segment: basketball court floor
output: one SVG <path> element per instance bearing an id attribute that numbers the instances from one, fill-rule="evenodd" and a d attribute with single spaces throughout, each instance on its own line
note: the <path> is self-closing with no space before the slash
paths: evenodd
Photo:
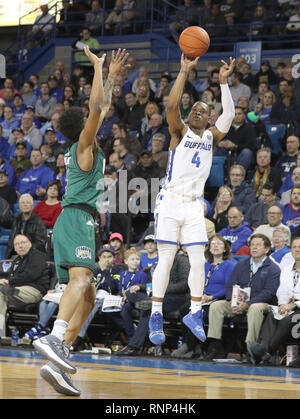
<path id="1" fill-rule="evenodd" d="M 277 399 L 300 398 L 300 369 L 290 369 L 283 367 L 257 367 L 241 364 L 230 364 L 208 363 L 197 361 L 184 361 L 146 356 L 142 357 L 121 357 L 99 354 L 71 354 L 70 359 L 76 366 L 78 371 L 74 378 L 74 383 L 82 392 L 81 399 L 104 399 L 108 408 L 113 406 L 112 401 L 116 399 L 140 401 L 144 399 L 152 400 L 199 399 Z M 0 399 L 53 399 L 70 398 L 57 393 L 45 382 L 40 378 L 39 371 L 41 367 L 46 361 L 33 350 L 24 350 L 5 348 L 0 350 Z"/>

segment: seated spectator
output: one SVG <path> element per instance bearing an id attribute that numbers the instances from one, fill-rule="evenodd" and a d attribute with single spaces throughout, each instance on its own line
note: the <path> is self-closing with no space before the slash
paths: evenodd
<path id="1" fill-rule="evenodd" d="M 249 247 L 251 256 L 245 260 L 237 263 L 226 284 L 226 300 L 213 302 L 210 307 L 209 314 L 209 319 L 208 338 L 210 341 L 208 349 L 207 360 L 211 360 L 215 358 L 224 358 L 225 354 L 222 342 L 222 331 L 224 318 L 238 316 L 246 314 L 248 327 L 246 339 L 247 348 L 251 347 L 258 339 L 260 329 L 264 319 L 264 314 L 268 313 L 268 305 L 273 303 L 275 299 L 277 289 L 279 285 L 280 269 L 268 256 L 271 249 L 271 244 L 268 238 L 261 234 L 254 234 L 250 239 Z M 231 306 L 232 294 L 233 285 L 238 285 L 242 288 L 250 288 L 250 296 L 243 302 L 234 307 Z"/>
<path id="2" fill-rule="evenodd" d="M 0 215 L 0 225 L 5 228 L 11 229 L 5 258 L 9 260 L 14 253 L 14 248 L 13 243 L 14 239 L 17 234 L 23 234 L 27 236 L 31 242 L 33 247 L 41 252 L 45 252 L 46 236 L 46 228 L 43 222 L 33 211 L 34 205 L 32 197 L 28 194 L 22 194 L 19 199 L 19 207 L 21 212 L 19 212 L 13 215 Z"/>
<path id="3" fill-rule="evenodd" d="M 273 183 L 276 194 L 278 192 L 282 184 L 281 176 L 279 171 L 276 167 L 271 167 L 271 151 L 268 149 L 262 149 L 257 150 L 256 159 L 257 165 L 255 169 L 251 171 L 249 171 L 247 176 L 250 183 L 254 190 L 256 195 L 256 199 L 260 198 L 265 183 Z"/>
<path id="4" fill-rule="evenodd" d="M 270 257 L 273 261 L 279 264 L 286 253 L 290 252 L 290 246 L 291 236 L 289 231 L 288 231 L 284 228 L 279 226 L 274 229 L 272 239 L 273 246 L 271 250 L 272 250 Z"/>
<path id="5" fill-rule="evenodd" d="M 49 168 L 54 171 L 55 167 L 55 158 L 52 153 L 52 151 L 49 145 L 45 144 L 43 144 L 40 148 L 40 149 L 42 156 L 42 163 L 43 163 Z"/>
<path id="6" fill-rule="evenodd" d="M 295 325 L 294 315 L 298 317 L 300 312 L 300 284 L 299 280 L 300 270 L 300 237 L 292 238 L 291 251 L 294 258 L 295 262 L 281 271 L 280 278 L 280 284 L 276 294 L 278 301 L 278 312 L 282 317 L 281 321 L 276 319 L 272 311 L 268 313 L 260 331 L 259 335 L 252 343 L 250 347 L 251 360 L 254 365 L 258 364 L 262 361 L 272 363 L 271 357 L 279 350 L 281 345 L 285 344 L 291 336 L 292 329 Z M 295 366 L 299 367 L 300 363 L 299 357 L 289 366 Z"/>
<path id="7" fill-rule="evenodd" d="M 120 121 L 113 124 L 112 129 L 113 134 L 113 138 L 110 139 L 102 146 L 105 154 L 108 156 L 113 151 L 112 146 L 114 138 L 125 138 L 127 142 L 127 147 L 130 153 L 131 153 L 139 157 L 140 154 L 142 150 L 141 144 L 139 140 L 135 137 L 131 135 L 130 136 L 129 130 L 127 124 L 122 121 Z M 101 146 L 102 142 L 100 142 Z"/>
<path id="8" fill-rule="evenodd" d="M 189 93 L 184 92 L 182 95 L 181 100 L 180 107 L 179 105 L 181 118 L 185 123 L 188 122 L 188 116 L 192 108 L 192 103 L 193 105 L 192 99 Z"/>
<path id="9" fill-rule="evenodd" d="M 135 94 L 131 92 L 128 92 L 125 96 L 126 107 L 123 114 L 122 119 L 128 126 L 129 130 L 133 133 L 131 134 L 136 136 L 140 129 L 141 123 L 141 121 L 144 116 L 145 109 L 145 105 L 142 105 L 137 102 L 137 99 Z"/>
<path id="10" fill-rule="evenodd" d="M 221 186 L 218 191 L 215 203 L 213 203 L 212 208 L 212 215 L 210 218 L 215 224 L 215 228 L 217 233 L 228 225 L 228 211 L 234 201 L 234 195 L 231 189 L 227 186 Z"/>
<path id="11" fill-rule="evenodd" d="M 160 167 L 165 170 L 166 170 L 168 161 L 168 153 L 164 151 L 163 152 L 165 141 L 165 135 L 161 133 L 157 132 L 159 133 L 154 134 L 152 138 L 152 152 L 153 160 L 158 163 L 159 167 Z"/>
<path id="12" fill-rule="evenodd" d="M 214 155 L 217 156 L 226 156 L 231 155 L 231 159 L 236 160 L 236 163 L 241 165 L 247 170 L 252 166 L 254 159 L 254 154 L 257 148 L 256 143 L 256 134 L 255 130 L 251 125 L 247 124 L 245 119 L 245 115 L 242 108 L 236 107 L 235 110 L 235 117 L 233 121 L 232 125 L 229 131 L 226 135 L 224 139 L 217 144 L 219 145 L 215 148 Z"/>
<path id="13" fill-rule="evenodd" d="M 96 280 L 96 298 L 95 305 L 81 329 L 76 340 L 75 349 L 77 351 L 84 348 L 85 338 L 89 326 L 96 314 L 102 307 L 105 295 L 110 294 L 117 295 L 119 290 L 120 273 L 123 271 L 123 267 L 114 263 L 115 249 L 109 245 L 103 245 L 99 250 L 97 255 L 98 259 L 98 262 L 94 271 L 94 277 Z"/>
<path id="14" fill-rule="evenodd" d="M 61 197 L 63 196 L 65 192 L 66 182 L 66 168 L 64 160 L 64 153 L 59 153 L 56 160 L 56 167 L 54 172 L 55 174 L 55 179 L 59 181 L 61 181 L 60 182 L 62 186 L 60 191 Z"/>
<path id="15" fill-rule="evenodd" d="M 246 171 L 243 166 L 239 165 L 231 165 L 229 173 L 229 185 L 234 194 L 234 205 L 238 207 L 242 210 L 243 214 L 246 214 L 252 204 L 256 203 L 256 198 L 255 193 L 253 189 L 245 180 Z"/>
<path id="16" fill-rule="evenodd" d="M 253 111 L 255 110 L 255 106 L 263 101 L 263 97 L 265 93 L 269 90 L 269 86 L 267 82 L 263 81 L 258 83 L 258 91 L 251 96 L 250 103 L 250 110 Z"/>
<path id="17" fill-rule="evenodd" d="M 22 117 L 25 112 L 26 108 L 26 106 L 24 103 L 22 96 L 20 94 L 16 94 L 14 95 L 13 106 L 13 112 L 15 117 L 19 120 L 21 120 Z"/>
<path id="18" fill-rule="evenodd" d="M 62 4 L 63 8 L 61 9 L 60 10 L 60 18 L 58 23 L 57 24 L 57 28 L 60 33 L 64 33 L 69 34 L 78 32 L 81 26 L 73 25 L 77 22 L 82 20 L 81 16 L 77 11 L 77 10 L 73 4 L 72 6 L 69 0 L 62 0 Z"/>
<path id="19" fill-rule="evenodd" d="M 14 115 L 12 106 L 7 106 L 7 104 L 4 108 L 4 119 L 1 123 L 2 129 L 2 135 L 4 139 L 8 140 L 9 137 L 11 133 L 14 128 L 18 128 L 20 125 L 20 121 Z"/>
<path id="20" fill-rule="evenodd" d="M 61 89 L 58 85 L 58 80 L 55 75 L 49 75 L 48 78 L 48 82 L 50 97 L 53 97 L 56 101 L 57 103 L 61 103 L 62 98 L 63 94 L 63 89 Z"/>
<path id="21" fill-rule="evenodd" d="M 205 284 L 202 299 L 202 305 L 204 312 L 203 316 L 206 321 L 208 320 L 209 307 L 212 301 L 224 299 L 226 292 L 226 284 L 233 270 L 236 263 L 230 256 L 231 250 L 230 245 L 221 235 L 215 235 L 210 238 L 205 253 L 206 262 L 205 265 Z M 200 343 L 199 341 L 183 323 L 183 343 L 182 347 L 172 352 L 171 356 L 175 358 L 191 358 L 198 353 L 197 347 Z M 186 306 L 186 315 L 188 313 L 190 308 L 188 303 Z"/>
<path id="22" fill-rule="evenodd" d="M 126 145 L 126 139 L 122 138 L 115 138 L 113 144 L 113 148 L 114 152 L 118 154 L 121 159 L 123 163 L 123 167 L 127 170 L 131 171 L 135 168 L 137 163 L 137 159 L 135 155 L 130 153 L 129 152 Z"/>
<path id="23" fill-rule="evenodd" d="M 267 214 L 268 209 L 275 204 L 276 200 L 276 192 L 273 185 L 269 183 L 265 183 L 262 189 L 261 196 L 261 201 L 254 204 L 250 207 L 245 216 L 245 221 L 248 222 L 252 229 L 255 229 L 262 224 L 268 223 Z"/>
<path id="24" fill-rule="evenodd" d="M 0 125 L 0 153 L 5 159 L 9 158 L 9 151 L 10 147 L 8 142 L 6 138 L 3 137 L 3 132 L 2 125 Z"/>
<path id="25" fill-rule="evenodd" d="M 151 90 L 155 93 L 156 89 L 156 85 L 154 81 L 150 78 L 149 79 L 149 74 L 148 70 L 146 66 L 141 66 L 139 69 L 138 76 L 139 77 L 135 79 L 132 85 L 132 92 L 136 94 L 137 90 L 138 83 L 139 79 L 144 78 L 146 77 L 149 81 L 150 86 Z"/>
<path id="26" fill-rule="evenodd" d="M 299 33 L 300 29 L 300 5 L 298 5 L 297 9 L 297 13 L 291 16 L 290 17 L 288 22 L 286 26 L 286 32 L 291 34 L 295 34 Z"/>
<path id="27" fill-rule="evenodd" d="M 233 19 L 235 23 L 237 23 L 242 15 L 243 15 L 243 9 L 239 3 L 235 0 L 226 0 L 221 3 L 221 5 L 220 10 L 223 14 L 225 18 L 229 17 Z"/>
<path id="28" fill-rule="evenodd" d="M 244 63 L 240 68 L 240 72 L 242 75 L 242 83 L 247 85 L 248 86 L 252 89 L 254 81 L 254 77 L 251 71 L 251 65 L 247 63 Z"/>
<path id="29" fill-rule="evenodd" d="M 202 25 L 205 26 L 208 33 L 211 38 L 214 37 L 222 37 L 226 35 L 226 21 L 223 15 L 220 10 L 220 4 L 218 3 L 212 3 L 210 7 L 210 9 L 206 16 L 203 17 L 202 21 Z"/>
<path id="30" fill-rule="evenodd" d="M 32 47 L 38 48 L 42 46 L 41 39 L 45 39 L 45 35 L 49 34 L 53 29 L 55 24 L 55 17 L 51 14 L 49 12 L 48 6 L 49 5 L 45 4 L 40 6 L 42 13 L 43 14 L 38 15 L 35 20 L 34 24 L 32 28 L 32 37 L 35 42 Z"/>
<path id="31" fill-rule="evenodd" d="M 147 103 L 145 109 L 145 115 L 142 120 L 140 132 L 141 136 L 144 136 L 146 132 L 150 129 L 150 124 L 151 116 L 154 114 L 160 114 L 159 107 L 156 102 L 151 102 L 151 101 Z"/>
<path id="32" fill-rule="evenodd" d="M 243 109 L 243 110 L 245 114 L 249 112 L 249 99 L 247 97 L 243 96 L 242 96 L 238 99 L 237 104 L 237 106 Z"/>
<path id="33" fill-rule="evenodd" d="M 277 76 L 274 71 L 273 71 L 269 61 L 267 60 L 262 60 L 260 69 L 256 74 L 254 78 L 254 87 L 257 88 L 259 84 L 259 83 L 264 82 L 268 84 L 268 86 L 273 86 L 278 84 L 279 80 Z"/>
<path id="34" fill-rule="evenodd" d="M 46 187 L 46 192 L 47 196 L 46 200 L 40 202 L 35 206 L 34 211 L 43 221 L 47 229 L 52 229 L 58 217 L 62 210 L 61 203 L 58 199 L 60 197 L 60 193 L 61 185 L 59 181 L 55 180 L 48 183 Z"/>
<path id="35" fill-rule="evenodd" d="M 125 303 L 122 308 L 121 313 L 127 338 L 128 340 L 134 335 L 134 325 L 132 317 L 132 312 L 135 307 L 135 303 L 145 298 L 145 285 L 148 280 L 148 275 L 139 268 L 141 260 L 139 251 L 134 248 L 131 248 L 125 252 L 125 263 L 128 268 L 120 273 L 119 290 L 119 294 L 124 296 Z M 131 294 L 129 299 L 128 294 Z"/>
<path id="36" fill-rule="evenodd" d="M 115 256 L 113 262 L 115 264 L 124 264 L 125 252 L 124 238 L 123 238 L 122 234 L 115 232 L 110 235 L 108 243 L 111 246 L 115 249 Z"/>
<path id="37" fill-rule="evenodd" d="M 279 227 L 286 231 L 287 235 L 288 233 L 290 238 L 291 234 L 288 227 L 283 222 L 283 212 L 281 208 L 277 205 L 276 204 L 274 205 L 269 207 L 267 211 L 267 222 L 268 223 L 259 225 L 255 230 L 255 234 L 260 233 L 258 234 L 263 234 L 268 237 L 268 238 L 271 242 L 272 246 L 273 245 L 272 240 L 273 234 L 275 229 Z"/>
<path id="38" fill-rule="evenodd" d="M 170 31 L 173 38 L 176 43 L 178 43 L 179 37 L 182 31 L 189 26 L 193 26 L 198 25 L 198 17 L 199 7 L 195 4 L 194 4 L 193 0 L 184 0 L 182 5 L 176 8 L 176 14 L 172 17 L 172 21 L 169 26 Z"/>
<path id="39" fill-rule="evenodd" d="M 109 159 L 109 166 L 110 166 L 115 169 L 118 174 L 122 171 L 125 170 L 126 170 L 125 165 L 120 156 L 118 153 L 114 152 L 115 153 L 110 154 Z"/>
<path id="40" fill-rule="evenodd" d="M 155 100 L 158 102 L 162 102 L 163 96 L 168 96 L 170 92 L 172 79 L 171 75 L 166 74 L 162 74 L 160 78 L 159 84 L 156 90 L 155 95 Z M 192 73 L 191 70 L 189 74 Z"/>
<path id="41" fill-rule="evenodd" d="M 32 150 L 32 147 L 28 141 L 24 140 L 24 133 L 22 129 L 23 128 L 14 128 L 12 132 L 9 141 L 13 140 L 12 144 L 9 147 L 7 157 L 9 160 L 13 159 L 16 155 L 16 148 L 18 143 L 24 143 L 26 146 L 26 151 L 25 155 L 28 159 L 29 158 Z"/>
<path id="42" fill-rule="evenodd" d="M 223 229 L 218 234 L 223 237 L 231 243 L 232 253 L 235 254 L 240 251 L 243 246 L 247 246 L 248 240 L 252 233 L 252 231 L 248 223 L 244 221 L 243 216 L 241 209 L 236 206 L 232 206 L 228 211 L 228 226 Z"/>
<path id="43" fill-rule="evenodd" d="M 153 115 L 152 113 L 149 123 L 149 127 L 142 138 L 141 141 L 142 148 L 151 151 L 152 145 L 152 138 L 156 133 L 160 133 L 164 134 L 166 139 L 165 141 L 163 150 L 166 151 L 169 149 L 170 139 L 170 134 L 167 126 L 164 125 L 162 115 L 158 113 L 154 113 Z"/>
<path id="44" fill-rule="evenodd" d="M 14 86 L 14 81 L 12 77 L 6 77 L 3 84 L 3 88 L 1 89 L 0 90 L 0 97 L 1 99 L 5 99 L 5 89 L 8 88 L 13 89 L 13 95 L 19 93 L 20 93 Z"/>
<path id="45" fill-rule="evenodd" d="M 114 135 L 113 134 L 112 128 L 114 123 L 119 122 L 119 118 L 116 114 L 115 107 L 112 103 L 109 109 L 105 116 L 100 128 L 97 134 L 98 138 L 100 137 L 100 143 L 101 141 L 105 141 Z"/>
<path id="46" fill-rule="evenodd" d="M 272 147 L 272 143 L 268 134 L 265 124 L 260 119 L 260 112 L 256 111 L 254 112 L 248 112 L 246 115 L 246 122 L 250 124 L 254 127 L 256 135 L 256 144 L 258 149 L 263 148 L 267 148 L 271 149 Z M 262 102 L 255 107 L 260 106 L 262 111 Z"/>
<path id="47" fill-rule="evenodd" d="M 22 118 L 21 123 L 21 127 L 19 127 L 23 130 L 24 134 L 24 140 L 28 142 L 31 145 L 33 149 L 37 149 L 41 146 L 42 142 L 42 136 L 38 128 L 35 127 L 33 117 L 26 113 L 25 113 Z"/>
<path id="48" fill-rule="evenodd" d="M 32 168 L 22 173 L 18 179 L 16 187 L 17 191 L 21 194 L 28 193 L 35 197 L 41 196 L 45 194 L 47 184 L 54 179 L 54 172 L 44 164 L 42 158 L 42 154 L 40 150 L 32 150 L 30 160 L 32 164 Z"/>
<path id="49" fill-rule="evenodd" d="M 282 97 L 276 101 L 273 105 L 272 110 L 270 116 L 272 124 L 281 124 L 279 123 L 288 124 L 291 120 L 295 121 L 299 123 L 300 121 L 300 106 L 298 100 L 294 98 L 293 87 L 290 85 L 282 89 Z"/>
<path id="50" fill-rule="evenodd" d="M 63 106 L 62 104 L 58 104 L 56 107 L 57 110 L 53 113 L 50 121 L 46 122 L 40 130 L 41 134 L 45 137 L 46 131 L 50 128 L 51 128 L 55 131 L 56 135 L 57 142 L 63 146 L 65 146 L 68 140 L 65 136 L 63 136 L 59 129 L 59 119 L 63 111 L 63 110 L 59 109 L 60 106 L 64 107 Z"/>
<path id="51" fill-rule="evenodd" d="M 7 171 L 8 175 L 8 184 L 13 186 L 15 187 L 17 180 L 16 174 L 13 168 L 9 162 L 8 160 L 2 158 L 1 153 L 0 155 L 0 171 Z"/>
<path id="52" fill-rule="evenodd" d="M 279 191 L 278 194 L 280 197 L 280 205 L 282 206 L 287 204 L 290 202 L 292 190 L 296 187 L 300 187 L 300 169 L 298 166 L 293 169 L 292 174 L 287 176 L 284 181 L 282 186 Z M 300 161 L 300 154 L 299 156 L 299 160 L 297 157 L 297 162 Z"/>
<path id="53" fill-rule="evenodd" d="M 272 107 L 276 100 L 274 93 L 270 90 L 264 94 L 262 104 L 263 106 L 262 111 L 260 115 L 260 119 L 263 123 L 267 124 L 271 124 L 270 113 L 271 115 Z"/>
<path id="54" fill-rule="evenodd" d="M 5 88 L 4 98 L 5 102 L 5 106 L 9 106 L 13 108 L 14 104 L 14 95 L 13 88 L 7 88 L 9 87 Z"/>
<path id="55" fill-rule="evenodd" d="M 86 27 L 84 28 L 83 28 L 80 34 L 80 40 L 79 38 L 80 43 L 82 43 L 88 46 L 89 46 L 90 50 L 99 50 L 101 47 L 99 41 L 95 38 L 91 36 L 92 34 L 90 29 Z M 89 61 L 87 57 L 83 51 L 79 52 L 74 53 L 74 59 L 76 60 L 83 70 L 83 75 L 87 77 L 90 77 L 92 69 L 91 63 Z M 76 44 L 75 42 L 73 45 Z"/>
<path id="56" fill-rule="evenodd" d="M 151 279 L 153 275 L 154 270 L 158 262 L 158 256 L 157 245 L 155 242 L 155 236 L 150 234 L 151 235 L 146 235 L 144 239 L 143 238 L 144 249 L 146 253 L 141 253 L 141 259 L 139 269 L 143 270 L 148 276 Z"/>
<path id="57" fill-rule="evenodd" d="M 137 102 L 141 105 L 142 105 L 146 106 L 149 101 L 153 101 L 154 99 L 154 94 L 151 88 L 149 80 L 147 77 L 141 77 L 138 79 L 137 86 L 137 90 L 136 94 Z"/>
<path id="58" fill-rule="evenodd" d="M 47 128 L 45 135 L 46 144 L 50 147 L 52 154 L 55 158 L 56 160 L 57 155 L 66 150 L 67 146 L 66 144 L 60 143 L 57 140 L 57 136 L 55 131 L 52 127 L 48 127 L 50 128 Z"/>
<path id="59" fill-rule="evenodd" d="M 8 184 L 8 173 L 6 170 L 2 170 L 1 172 L 0 170 L 0 197 L 4 199 L 10 206 L 11 211 L 13 211 L 14 205 L 18 200 L 18 196 L 14 187 Z"/>
<path id="60" fill-rule="evenodd" d="M 45 254 L 34 248 L 32 243 L 26 235 L 16 234 L 13 241 L 13 245 L 17 256 L 13 261 L 11 266 L 7 272 L 1 274 L 0 285 L 0 337 L 5 337 L 6 333 L 6 314 L 8 308 L 18 308 L 26 306 L 27 304 L 38 303 L 42 300 L 43 295 L 48 291 L 50 278 Z"/>
<path id="61" fill-rule="evenodd" d="M 54 113 L 55 107 L 57 104 L 57 100 L 53 97 L 50 96 L 50 90 L 49 85 L 47 82 L 43 82 L 42 84 L 41 82 L 41 97 L 38 98 L 35 106 L 35 110 L 36 116 L 40 121 L 42 123 L 50 120 L 53 113 Z"/>
<path id="62" fill-rule="evenodd" d="M 130 25 L 129 21 L 133 19 L 135 15 L 135 11 L 130 9 L 134 9 L 135 5 L 135 1 L 129 0 L 116 0 L 116 2 L 113 11 L 111 11 L 105 21 L 105 35 L 119 35 L 123 33 L 127 33 L 130 29 Z"/>
<path id="63" fill-rule="evenodd" d="M 32 82 L 34 86 L 33 91 L 33 92 L 38 98 L 40 95 L 40 87 L 39 82 L 40 78 L 38 74 L 31 74 L 28 80 Z"/>
<path id="64" fill-rule="evenodd" d="M 188 276 L 190 268 L 189 260 L 186 251 L 183 249 L 176 254 L 172 268 L 170 272 L 170 281 L 167 288 L 163 303 L 163 315 L 179 310 L 186 305 L 188 298 L 189 300 Z M 129 340 L 126 347 L 116 353 L 119 356 L 130 356 L 139 355 L 143 349 L 147 338 L 149 329 L 148 325 L 151 312 L 151 297 L 144 293 L 144 300 L 137 301 L 136 293 L 127 293 L 127 298 L 129 302 L 133 302 L 140 311 L 140 316 L 138 326 L 133 335 Z"/>
<path id="65" fill-rule="evenodd" d="M 277 160 L 275 167 L 279 170 L 280 170 L 282 181 L 284 181 L 286 177 L 290 174 L 297 165 L 296 160 L 297 162 L 297 157 L 299 153 L 300 139 L 296 136 L 292 135 L 287 137 L 286 142 L 286 153 L 281 157 Z"/>
<path id="66" fill-rule="evenodd" d="M 300 224 L 300 188 L 297 188 L 297 187 L 292 189 L 291 198 L 290 203 L 287 204 L 283 206 L 282 210 L 283 216 L 282 222 L 290 229 L 292 235 L 294 233 L 296 229 Z"/>
<path id="67" fill-rule="evenodd" d="M 45 125 L 44 123 L 42 128 L 42 125 L 38 118 L 36 117 L 35 112 L 35 107 L 29 105 L 27 106 L 26 107 L 26 111 L 25 109 L 24 115 L 26 114 L 32 116 L 33 118 L 33 120 L 34 126 L 40 130 L 40 129 L 44 128 L 44 124 Z M 43 135 L 42 131 L 41 132 Z"/>
<path id="68" fill-rule="evenodd" d="M 25 105 L 35 107 L 36 101 L 37 101 L 37 97 L 33 92 L 34 85 L 33 84 L 31 81 L 25 81 L 22 88 L 22 97 Z"/>
<path id="69" fill-rule="evenodd" d="M 250 99 L 251 95 L 251 91 L 250 87 L 243 83 L 242 82 L 243 77 L 241 73 L 237 72 L 233 72 L 231 76 L 231 80 L 232 86 L 231 84 L 230 90 L 232 97 L 235 106 L 237 106 L 238 99 L 242 96 L 246 97 L 246 98 Z"/>
<path id="70" fill-rule="evenodd" d="M 102 34 L 102 26 L 105 20 L 106 16 L 106 11 L 102 8 L 101 8 L 99 0 L 93 0 L 90 5 L 91 9 L 85 15 L 85 21 L 86 25 L 91 31 L 94 35 L 98 35 Z"/>

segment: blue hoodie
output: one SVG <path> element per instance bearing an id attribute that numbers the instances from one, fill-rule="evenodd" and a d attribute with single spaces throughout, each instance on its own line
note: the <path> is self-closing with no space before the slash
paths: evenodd
<path id="1" fill-rule="evenodd" d="M 39 185 L 45 189 L 47 185 L 50 181 L 54 180 L 55 178 L 54 172 L 48 167 L 44 164 L 43 164 L 36 169 L 32 168 L 23 172 L 17 182 L 16 189 L 21 194 L 28 193 L 34 196 Z"/>
<path id="2" fill-rule="evenodd" d="M 241 226 L 234 229 L 231 228 L 230 225 L 223 229 L 217 234 L 221 235 L 225 239 L 231 242 L 232 250 L 233 254 L 237 252 L 242 246 L 247 245 L 247 241 L 253 232 L 249 226 L 249 223 L 244 221 Z"/>

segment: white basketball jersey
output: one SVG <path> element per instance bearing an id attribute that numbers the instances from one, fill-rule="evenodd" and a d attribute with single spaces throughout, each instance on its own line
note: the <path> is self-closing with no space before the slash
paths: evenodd
<path id="1" fill-rule="evenodd" d="M 181 141 L 175 149 L 169 151 L 169 157 L 166 176 L 163 183 L 163 190 L 169 191 L 181 196 L 192 199 L 195 199 L 203 195 L 205 183 L 210 173 L 212 163 L 213 141 L 213 133 L 209 130 L 205 130 L 201 138 L 189 128 Z"/>

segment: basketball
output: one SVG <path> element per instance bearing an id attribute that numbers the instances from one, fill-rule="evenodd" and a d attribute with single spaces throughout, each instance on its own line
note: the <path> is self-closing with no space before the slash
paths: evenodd
<path id="1" fill-rule="evenodd" d="M 191 26 L 182 31 L 179 40 L 179 46 L 183 53 L 189 57 L 194 58 L 204 55 L 207 51 L 209 47 L 210 43 L 210 38 L 207 32 L 202 28 L 198 26 Z"/>

